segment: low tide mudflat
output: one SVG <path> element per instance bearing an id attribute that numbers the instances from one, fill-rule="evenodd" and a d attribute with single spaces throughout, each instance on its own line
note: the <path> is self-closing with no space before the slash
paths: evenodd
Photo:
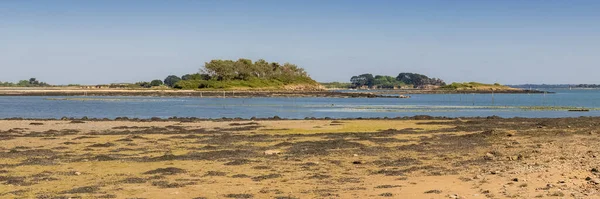
<path id="1" fill-rule="evenodd" d="M 168 121 L 141 122 L 133 121 L 60 121 L 0 120 L 0 198 L 276 198 L 280 199 L 303 198 L 592 198 L 598 198 L 600 151 L 597 146 L 600 130 L 600 118 L 564 118 L 560 119 L 480 119 L 458 120 L 331 120 L 207 121 L 190 122 Z"/>

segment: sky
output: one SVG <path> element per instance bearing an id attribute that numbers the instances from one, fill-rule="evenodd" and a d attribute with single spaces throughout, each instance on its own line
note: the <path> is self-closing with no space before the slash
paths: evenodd
<path id="1" fill-rule="evenodd" d="M 421 0 L 417 1 L 387 0 L 187 0 L 160 1 L 148 0 L 26 0 L 1 0 L 0 5 L 0 81 L 16 81 L 33 77 L 52 84 L 91 84 L 147 81 L 164 78 L 170 74 L 179 75 L 198 72 L 205 62 L 215 59 L 263 59 L 276 62 L 290 62 L 306 69 L 313 79 L 322 82 L 339 81 L 348 82 L 351 76 L 366 73 L 395 76 L 401 72 L 415 72 L 453 82 L 472 81 L 509 84 L 540 83 L 600 83 L 600 0 L 500 0 Z"/>

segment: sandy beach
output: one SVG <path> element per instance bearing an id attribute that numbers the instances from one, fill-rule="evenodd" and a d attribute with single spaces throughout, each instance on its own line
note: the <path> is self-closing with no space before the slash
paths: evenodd
<path id="1" fill-rule="evenodd" d="M 490 119 L 414 120 L 318 120 L 168 121 L 141 122 L 137 121 L 27 120 L 0 120 L 0 198 L 275 198 L 279 199 L 306 198 L 599 198 L 598 148 L 599 118 L 549 119 Z"/>

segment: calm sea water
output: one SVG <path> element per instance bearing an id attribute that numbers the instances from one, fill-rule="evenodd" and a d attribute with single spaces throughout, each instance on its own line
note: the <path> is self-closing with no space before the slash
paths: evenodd
<path id="1" fill-rule="evenodd" d="M 207 118 L 238 117 L 245 118 L 278 116 L 284 118 L 326 117 L 336 118 L 377 117 L 390 117 L 423 115 L 457 117 L 486 116 L 496 115 L 503 117 L 561 117 L 600 116 L 600 90 L 554 90 L 556 94 L 484 94 L 412 95 L 411 99 L 363 98 L 212 98 L 178 98 L 154 97 L 0 97 L 0 118 L 20 117 L 29 118 L 59 118 L 64 116 L 71 117 L 112 118 L 124 116 L 141 118 L 160 117 L 165 118 L 174 116 Z M 574 108 L 587 108 L 590 112 L 568 112 Z"/>

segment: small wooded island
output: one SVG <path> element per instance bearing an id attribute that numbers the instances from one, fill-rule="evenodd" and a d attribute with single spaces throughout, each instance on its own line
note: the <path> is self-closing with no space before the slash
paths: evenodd
<path id="1" fill-rule="evenodd" d="M 467 83 L 456 83 L 446 84 L 443 80 L 416 73 L 401 73 L 395 77 L 379 75 L 364 74 L 351 77 L 349 83 L 319 83 L 311 78 L 307 72 L 302 68 L 290 63 L 269 62 L 262 59 L 255 61 L 248 59 L 241 58 L 237 60 L 212 60 L 205 63 L 198 73 L 186 74 L 181 76 L 169 75 L 163 80 L 159 79 L 134 83 L 118 83 L 98 85 L 80 85 L 76 84 L 64 85 L 51 85 L 33 78 L 16 83 L 0 82 L 0 96 L 28 95 L 32 96 L 47 95 L 63 95 L 67 96 L 78 95 L 103 95 L 168 96 L 233 97 L 274 97 L 283 96 L 306 97 L 384 97 L 383 94 L 444 93 L 542 93 L 538 91 L 526 90 L 495 84 L 486 84 L 473 82 Z M 357 90 L 357 92 L 345 93 L 330 90 L 348 89 Z M 377 94 L 364 90 L 378 90 Z"/>
<path id="2" fill-rule="evenodd" d="M 329 89 L 340 89 L 373 90 L 386 91 L 394 93 L 429 93 L 433 94 L 438 93 L 523 93 L 544 93 L 541 91 L 520 89 L 502 85 L 498 83 L 488 84 L 473 82 L 455 83 L 447 84 L 442 80 L 438 78 L 431 78 L 423 74 L 411 73 L 401 73 L 396 77 L 381 75 L 363 74 L 351 77 L 350 82 L 348 83 L 337 82 L 325 83 L 320 84 Z"/>

